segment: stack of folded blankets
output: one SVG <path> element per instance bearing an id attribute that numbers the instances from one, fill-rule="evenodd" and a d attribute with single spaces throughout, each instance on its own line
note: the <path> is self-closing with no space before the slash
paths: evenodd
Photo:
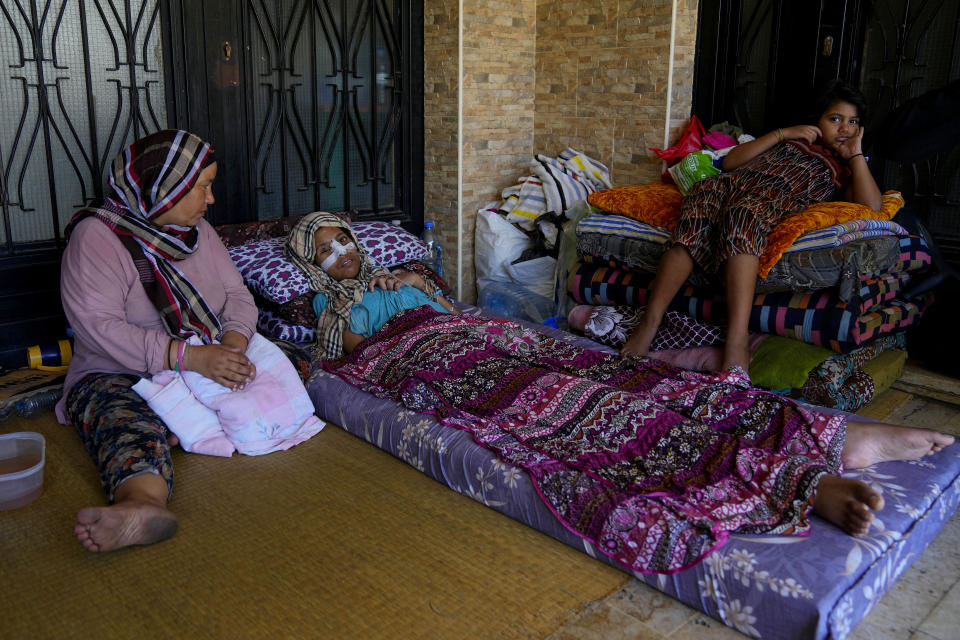
<path id="1" fill-rule="evenodd" d="M 750 332 L 769 335 L 754 352 L 750 372 L 755 384 L 826 406 L 854 411 L 900 375 L 905 357 L 903 331 L 916 324 L 933 299 L 930 293 L 905 298 L 908 285 L 933 263 L 925 242 L 892 220 L 904 203 L 898 192 L 886 192 L 879 213 L 859 204 L 843 202 L 819 203 L 786 218 L 769 235 L 767 252 L 761 258 L 757 292 L 750 320 Z M 579 304 L 643 306 L 646 302 L 647 288 L 653 278 L 663 247 L 678 219 L 682 195 L 674 185 L 657 183 L 599 191 L 588 196 L 591 212 L 577 223 L 577 262 L 568 270 L 566 284 L 570 297 Z M 724 324 L 727 313 L 720 282 L 696 271 L 669 306 L 706 324 Z"/>

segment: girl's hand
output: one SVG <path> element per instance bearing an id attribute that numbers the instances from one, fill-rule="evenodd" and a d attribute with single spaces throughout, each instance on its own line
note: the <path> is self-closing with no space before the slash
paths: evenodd
<path id="1" fill-rule="evenodd" d="M 862 153 L 862 140 L 864 132 L 864 127 L 858 127 L 857 133 L 847 139 L 842 143 L 833 145 L 834 151 L 844 160 L 849 161 L 852 157 Z"/>
<path id="2" fill-rule="evenodd" d="M 243 389 L 248 382 L 252 381 L 256 374 L 256 368 L 238 347 L 227 346 L 223 344 L 212 344 L 200 346 L 187 345 L 184 357 L 186 367 L 232 390 Z"/>
<path id="3" fill-rule="evenodd" d="M 822 136 L 822 132 L 817 126 L 811 125 L 798 125 L 785 128 L 779 130 L 784 139 L 803 139 L 810 143 L 812 143 Z"/>
<path id="4" fill-rule="evenodd" d="M 462 312 L 457 308 L 446 298 L 442 295 L 438 293 L 435 299 L 437 303 L 441 305 L 448 313 L 456 315 Z"/>
<path id="5" fill-rule="evenodd" d="M 425 288 L 425 281 L 421 276 L 414 272 L 408 271 L 402 271 L 393 275 L 404 284 L 422 290 Z"/>
<path id="6" fill-rule="evenodd" d="M 380 276 L 372 279 L 369 284 L 368 289 L 371 293 L 376 287 L 386 290 L 395 291 L 405 284 L 395 276 L 390 275 L 388 276 Z"/>

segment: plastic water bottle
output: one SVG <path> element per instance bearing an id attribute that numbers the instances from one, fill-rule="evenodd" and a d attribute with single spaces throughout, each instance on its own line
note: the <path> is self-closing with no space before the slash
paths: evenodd
<path id="1" fill-rule="evenodd" d="M 443 250 L 438 237 L 434 229 L 434 224 L 431 220 L 424 223 L 424 229 L 421 235 L 421 240 L 429 247 L 429 251 L 422 261 L 425 264 L 433 270 L 438 276 L 443 277 L 443 263 L 442 265 Z"/>
<path id="2" fill-rule="evenodd" d="M 15 408 L 17 415 L 23 417 L 29 416 L 39 410 L 46 409 L 55 405 L 59 400 L 63 392 L 62 387 L 58 387 L 48 390 L 42 391 L 20 400 L 16 403 Z"/>

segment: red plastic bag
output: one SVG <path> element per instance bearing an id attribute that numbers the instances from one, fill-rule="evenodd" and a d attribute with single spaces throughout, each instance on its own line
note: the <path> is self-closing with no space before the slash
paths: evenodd
<path id="1" fill-rule="evenodd" d="M 654 148 L 648 148 L 670 165 L 674 164 L 690 153 L 702 150 L 703 146 L 702 140 L 706 132 L 696 115 L 692 115 L 684 133 L 677 144 L 665 150 Z"/>

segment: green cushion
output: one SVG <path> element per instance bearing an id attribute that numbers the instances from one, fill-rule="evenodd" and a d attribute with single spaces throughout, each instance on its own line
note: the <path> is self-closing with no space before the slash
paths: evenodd
<path id="1" fill-rule="evenodd" d="M 800 388 L 806 383 L 809 372 L 826 358 L 836 354 L 831 350 L 797 340 L 778 336 L 768 336 L 758 347 L 752 357 L 749 373 L 754 385 L 769 389 L 787 389 Z"/>
<path id="2" fill-rule="evenodd" d="M 864 363 L 861 369 L 873 378 L 875 389 L 875 395 L 889 388 L 897 379 L 903 375 L 904 365 L 907 358 L 907 352 L 900 349 L 891 349 L 881 353 L 874 358 Z"/>

